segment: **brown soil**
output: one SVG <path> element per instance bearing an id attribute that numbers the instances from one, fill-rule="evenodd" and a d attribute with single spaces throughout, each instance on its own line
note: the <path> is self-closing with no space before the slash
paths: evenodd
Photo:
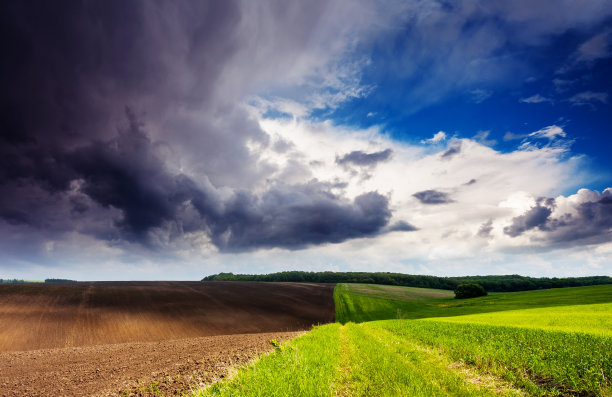
<path id="1" fill-rule="evenodd" d="M 132 342 L 143 342 L 205 336 L 302 330 L 309 329 L 312 324 L 333 322 L 334 318 L 333 284 L 262 283 L 252 282 L 78 282 L 80 283 L 0 285 L 0 352 Z"/>
<path id="2" fill-rule="evenodd" d="M 282 332 L 244 335 L 232 335 L 205 337 L 142 343 L 129 343 L 83 347 L 0 353 L 0 396 L 81 396 L 136 395 L 169 395 L 185 393 L 227 376 L 231 369 L 248 362 L 259 354 L 272 349 L 270 339 L 283 340 L 296 336 L 301 332 Z"/>

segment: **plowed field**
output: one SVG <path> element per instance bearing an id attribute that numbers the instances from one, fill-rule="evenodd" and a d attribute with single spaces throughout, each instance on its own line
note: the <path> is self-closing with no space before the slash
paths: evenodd
<path id="1" fill-rule="evenodd" d="M 332 322 L 334 318 L 333 285 L 283 283 L 221 282 L 81 282 L 77 283 L 0 285 L 0 396 L 79 395 L 152 395 L 181 393 L 226 376 L 231 368 L 249 361 L 261 353 L 273 349 L 268 341 L 289 339 L 310 328 L 312 324 Z"/>
<path id="2" fill-rule="evenodd" d="M 204 336 L 302 330 L 309 329 L 312 324 L 332 322 L 334 318 L 333 285 L 281 283 L 229 282 L 79 282 L 81 283 L 0 285 L 0 351 L 19 351 L 49 348 L 72 347 L 131 342 L 142 342 Z"/>
<path id="3" fill-rule="evenodd" d="M 0 353 L 0 396 L 102 396 L 171 395 L 185 393 L 226 376 L 231 369 L 246 363 L 261 353 L 271 350 L 270 339 L 283 340 L 297 336 L 301 332 L 284 332 L 241 335 L 229 335 L 140 343 L 128 343 L 83 347 L 39 350 Z"/>

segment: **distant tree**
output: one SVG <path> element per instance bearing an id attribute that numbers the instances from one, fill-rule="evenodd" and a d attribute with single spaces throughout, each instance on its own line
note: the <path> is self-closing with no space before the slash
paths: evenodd
<path id="1" fill-rule="evenodd" d="M 75 282 L 76 280 L 65 279 L 49 278 L 44 280 L 46 284 L 47 283 L 54 283 L 71 282 Z"/>
<path id="2" fill-rule="evenodd" d="M 21 279 L 0 279 L 0 284 L 19 284 L 26 283 L 26 281 Z"/>
<path id="3" fill-rule="evenodd" d="M 461 284 L 456 287 L 454 291 L 456 299 L 460 299 L 471 298 L 482 296 L 486 296 L 487 294 L 486 290 L 482 286 L 478 284 Z"/>

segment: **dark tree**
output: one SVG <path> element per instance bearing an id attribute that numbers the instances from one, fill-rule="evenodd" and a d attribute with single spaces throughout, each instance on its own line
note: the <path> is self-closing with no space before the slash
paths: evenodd
<path id="1" fill-rule="evenodd" d="M 460 299 L 471 298 L 482 296 L 486 296 L 487 294 L 486 290 L 482 286 L 478 284 L 461 284 L 456 287 L 454 291 L 456 299 Z"/>

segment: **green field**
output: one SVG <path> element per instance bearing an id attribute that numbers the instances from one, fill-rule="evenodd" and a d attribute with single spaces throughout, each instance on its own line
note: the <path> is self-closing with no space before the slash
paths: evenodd
<path id="1" fill-rule="evenodd" d="M 568 332 L 579 332 L 612 337 L 612 303 L 604 303 L 600 304 L 563 306 L 498 312 L 450 317 L 432 318 L 426 320 L 433 321 L 440 321 L 456 323 L 487 324 L 487 325 L 506 326 L 525 328 L 553 330 Z"/>
<path id="2" fill-rule="evenodd" d="M 612 396 L 612 286 L 581 287 L 513 293 L 501 293 L 468 300 L 455 300 L 448 291 L 363 284 L 338 284 L 334 293 L 337 311 L 337 323 L 320 326 L 280 347 L 276 351 L 241 369 L 233 377 L 197 392 L 202 396 L 412 396 L 549 395 Z"/>
<path id="3" fill-rule="evenodd" d="M 361 322 L 388 319 L 412 319 L 455 316 L 471 314 L 561 306 L 603 303 L 612 303 L 612 285 L 607 285 L 501 293 L 492 293 L 484 297 L 468 299 L 454 299 L 454 295 L 451 291 L 365 284 L 338 284 L 334 292 L 336 308 L 336 321 L 343 323 L 350 322 Z"/>

